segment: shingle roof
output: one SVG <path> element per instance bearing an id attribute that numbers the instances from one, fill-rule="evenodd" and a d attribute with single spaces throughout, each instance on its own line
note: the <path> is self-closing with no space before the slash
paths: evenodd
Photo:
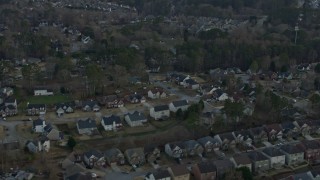
<path id="1" fill-rule="evenodd" d="M 169 106 L 167 105 L 158 105 L 160 106 L 155 106 L 154 109 L 155 113 L 156 112 L 162 111 L 169 110 Z"/>
<path id="2" fill-rule="evenodd" d="M 96 124 L 95 120 L 93 120 L 89 118 L 85 120 L 80 120 L 77 122 L 79 129 L 94 128 L 98 127 L 96 125 Z"/>
<path id="3" fill-rule="evenodd" d="M 37 126 L 43 125 L 44 121 L 45 120 L 39 118 L 33 121 L 33 125 L 34 127 Z"/>
<path id="4" fill-rule="evenodd" d="M 260 152 L 258 151 L 252 151 L 248 153 L 248 157 L 253 161 L 261 161 L 268 160 L 268 157 L 267 157 Z"/>
<path id="5" fill-rule="evenodd" d="M 302 143 L 305 148 L 306 146 L 306 149 L 320 149 L 320 142 L 316 140 L 304 140 L 300 142 Z"/>
<path id="6" fill-rule="evenodd" d="M 250 158 L 245 154 L 240 154 L 238 155 L 234 155 L 233 158 L 237 165 L 244 164 L 242 165 L 246 164 L 250 164 L 252 163 Z"/>
<path id="7" fill-rule="evenodd" d="M 201 138 L 197 140 L 203 147 L 207 142 L 209 142 L 213 143 L 217 142 L 215 139 L 210 136 L 206 136 L 206 137 Z"/>
<path id="8" fill-rule="evenodd" d="M 187 100 L 180 100 L 178 101 L 174 101 L 172 102 L 174 106 L 175 107 L 179 107 L 188 105 L 188 104 Z"/>
<path id="9" fill-rule="evenodd" d="M 200 173 L 205 173 L 216 172 L 216 167 L 213 162 L 208 161 L 206 162 L 201 162 L 197 164 L 198 167 L 200 171 Z"/>
<path id="10" fill-rule="evenodd" d="M 94 150 L 90 150 L 84 153 L 84 157 L 85 156 L 89 158 L 92 156 L 94 156 L 98 158 L 99 159 L 103 157 L 103 154 L 98 151 L 93 149 Z"/>
<path id="11" fill-rule="evenodd" d="M 288 144 L 281 146 L 280 149 L 289 154 L 303 153 L 304 151 L 300 148 L 299 148 L 295 145 L 289 144 Z"/>
<path id="12" fill-rule="evenodd" d="M 269 147 L 264 149 L 263 148 L 263 152 L 269 156 L 271 157 L 282 156 L 285 154 L 283 153 L 278 149 L 273 147 Z"/>
<path id="13" fill-rule="evenodd" d="M 28 104 L 27 107 L 27 109 L 31 109 L 35 108 L 36 109 L 44 108 L 47 106 L 44 104 Z"/>
<path id="14" fill-rule="evenodd" d="M 53 128 L 52 125 L 49 123 L 44 127 L 44 132 L 45 130 L 48 134 Z"/>
<path id="15" fill-rule="evenodd" d="M 171 177 L 168 171 L 169 170 L 158 170 L 153 173 L 153 174 L 156 180 L 157 179 L 162 179 L 166 178 Z"/>
<path id="16" fill-rule="evenodd" d="M 119 116 L 112 115 L 108 117 L 102 117 L 102 119 L 105 125 L 112 125 L 114 121 L 116 125 L 117 124 L 120 124 L 121 122 L 121 120 Z"/>
<path id="17" fill-rule="evenodd" d="M 177 166 L 173 166 L 169 168 L 171 169 L 174 176 L 179 176 L 187 174 L 191 173 L 187 170 L 187 169 L 185 165 L 175 165 Z"/>
<path id="18" fill-rule="evenodd" d="M 219 134 L 219 136 L 223 142 L 224 140 L 225 139 L 226 139 L 230 141 L 235 140 L 235 139 L 232 133 L 230 132 L 226 132 L 228 133 Z"/>
<path id="19" fill-rule="evenodd" d="M 122 154 L 122 152 L 117 148 L 113 148 L 106 150 L 104 153 L 105 157 L 110 157 L 120 154 Z"/>
<path id="20" fill-rule="evenodd" d="M 143 113 L 141 113 L 137 111 L 136 111 L 132 113 L 129 113 L 127 114 L 129 117 L 131 121 L 141 121 L 146 119 L 146 118 Z"/>

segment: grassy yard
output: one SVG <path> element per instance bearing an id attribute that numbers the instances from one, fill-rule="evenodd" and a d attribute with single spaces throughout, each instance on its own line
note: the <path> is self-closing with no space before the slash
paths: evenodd
<path id="1" fill-rule="evenodd" d="M 27 103 L 38 104 L 45 104 L 51 106 L 49 105 L 53 105 L 57 103 L 67 102 L 72 101 L 72 98 L 68 96 L 64 95 L 55 95 L 53 96 L 30 96 L 26 98 L 26 100 L 19 104 L 19 109 L 23 109 L 23 110 L 27 107 Z"/>

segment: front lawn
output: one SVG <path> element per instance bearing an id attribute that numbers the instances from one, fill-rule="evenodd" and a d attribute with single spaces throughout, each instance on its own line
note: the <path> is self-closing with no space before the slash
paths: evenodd
<path id="1" fill-rule="evenodd" d="M 55 95 L 53 96 L 31 96 L 27 97 L 25 101 L 19 104 L 19 109 L 25 109 L 27 107 L 27 103 L 34 104 L 40 104 L 53 105 L 57 103 L 69 102 L 72 101 L 72 98 L 66 95 Z"/>

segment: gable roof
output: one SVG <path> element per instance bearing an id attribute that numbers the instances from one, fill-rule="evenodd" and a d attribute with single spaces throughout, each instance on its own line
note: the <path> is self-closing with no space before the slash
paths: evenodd
<path id="1" fill-rule="evenodd" d="M 261 161 L 268 160 L 268 157 L 267 157 L 260 152 L 258 151 L 252 151 L 247 154 L 249 158 L 253 161 Z"/>
<path id="2" fill-rule="evenodd" d="M 252 136 L 253 135 L 254 136 L 259 135 L 263 132 L 265 132 L 265 129 L 262 127 L 254 127 L 256 128 L 252 128 L 249 130 Z"/>
<path id="3" fill-rule="evenodd" d="M 177 165 L 169 167 L 171 169 L 174 176 L 179 176 L 183 175 L 188 174 L 190 173 L 185 165 Z"/>
<path id="4" fill-rule="evenodd" d="M 236 154 L 238 155 L 234 155 L 233 158 L 237 165 L 246 164 L 250 164 L 252 163 L 250 158 L 245 154 Z"/>
<path id="5" fill-rule="evenodd" d="M 128 113 L 127 116 L 129 117 L 131 121 L 139 121 L 146 120 L 146 118 L 143 113 L 136 111 L 132 112 L 134 113 Z"/>
<path id="6" fill-rule="evenodd" d="M 37 118 L 39 119 L 33 120 L 33 127 L 38 126 L 42 126 L 43 125 L 45 121 L 43 119 Z"/>
<path id="7" fill-rule="evenodd" d="M 144 146 L 144 153 L 146 154 L 147 153 L 151 153 L 156 149 L 158 148 L 159 150 L 158 145 L 154 144 L 148 144 Z"/>
<path id="8" fill-rule="evenodd" d="M 209 161 L 205 162 L 201 162 L 197 164 L 198 167 L 200 171 L 200 173 L 207 173 L 216 172 L 216 167 L 213 162 Z"/>
<path id="9" fill-rule="evenodd" d="M 94 128 L 98 127 L 96 125 L 96 124 L 95 120 L 93 120 L 89 118 L 85 120 L 78 120 L 77 124 L 78 124 L 79 129 Z"/>
<path id="10" fill-rule="evenodd" d="M 271 157 L 282 156 L 284 156 L 284 152 L 283 154 L 279 149 L 272 147 L 268 147 L 264 149 L 263 148 L 263 152 L 267 155 Z"/>
<path id="11" fill-rule="evenodd" d="M 155 179 L 162 179 L 166 178 L 171 177 L 171 176 L 168 171 L 169 170 L 165 169 L 163 170 L 158 170 L 154 172 L 153 173 L 153 177 L 154 175 Z"/>
<path id="12" fill-rule="evenodd" d="M 178 101 L 174 101 L 171 103 L 175 106 L 173 107 L 179 107 L 188 105 L 188 104 L 187 100 L 179 100 Z"/>
<path id="13" fill-rule="evenodd" d="M 54 128 L 52 126 L 51 123 L 48 123 L 44 128 L 44 131 L 48 133 Z"/>
<path id="14" fill-rule="evenodd" d="M 273 130 L 275 130 L 278 134 L 278 132 L 282 131 L 282 129 L 280 125 L 278 124 L 268 124 L 270 125 L 265 125 L 265 128 L 268 133 L 272 131 Z"/>
<path id="15" fill-rule="evenodd" d="M 94 149 L 93 149 L 91 150 L 90 150 L 84 153 L 84 157 L 85 156 L 89 158 L 92 156 L 93 156 L 99 159 L 103 157 L 103 154 L 98 151 Z"/>
<path id="16" fill-rule="evenodd" d="M 203 147 L 207 142 L 210 142 L 214 144 L 214 143 L 218 143 L 216 139 L 215 139 L 210 136 L 206 136 L 206 137 L 201 138 L 197 140 Z"/>
<path id="17" fill-rule="evenodd" d="M 307 149 L 320 149 L 320 142 L 316 140 L 303 140 L 302 142 L 301 140 L 301 144 Z"/>
<path id="18" fill-rule="evenodd" d="M 289 154 L 303 153 L 304 151 L 300 148 L 299 148 L 295 145 L 289 144 L 284 145 L 280 146 L 280 149 Z"/>
<path id="19" fill-rule="evenodd" d="M 112 125 L 114 121 L 116 125 L 117 124 L 120 124 L 121 122 L 121 120 L 119 116 L 112 115 L 108 117 L 104 116 L 106 117 L 102 117 L 102 121 L 103 121 L 105 125 Z"/>
<path id="20" fill-rule="evenodd" d="M 44 104 L 28 104 L 27 107 L 27 109 L 33 109 L 34 108 L 35 109 L 46 108 L 46 105 Z"/>
<path id="21" fill-rule="evenodd" d="M 222 142 L 223 141 L 225 140 L 223 139 L 228 139 L 226 140 L 231 141 L 235 140 L 235 138 L 232 133 L 233 132 L 226 132 L 228 133 L 218 134 Z"/>
<path id="22" fill-rule="evenodd" d="M 104 153 L 105 157 L 110 157 L 115 156 L 119 154 L 124 154 L 117 148 L 113 148 L 106 150 Z"/>
<path id="23" fill-rule="evenodd" d="M 159 105 L 154 107 L 154 111 L 157 112 L 168 110 L 169 110 L 169 106 L 167 105 Z"/>

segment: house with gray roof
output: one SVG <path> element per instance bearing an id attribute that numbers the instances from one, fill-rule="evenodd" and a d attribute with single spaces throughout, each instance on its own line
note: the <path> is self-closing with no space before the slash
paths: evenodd
<path id="1" fill-rule="evenodd" d="M 43 135 L 45 135 L 48 139 L 52 141 L 56 141 L 63 140 L 64 137 L 63 132 L 59 131 L 54 125 L 53 127 L 50 123 L 48 124 L 44 127 L 44 130 Z"/>
<path id="2" fill-rule="evenodd" d="M 154 118 L 156 120 L 164 120 L 169 118 L 170 117 L 170 113 L 169 106 L 167 105 L 160 105 L 150 108 L 150 116 Z"/>
<path id="3" fill-rule="evenodd" d="M 143 148 L 130 148 L 132 149 L 127 149 L 124 153 L 125 156 L 130 165 L 139 166 L 143 165 L 145 163 L 145 159 L 144 152 Z"/>
<path id="4" fill-rule="evenodd" d="M 236 143 L 236 140 L 232 132 L 228 132 L 226 133 L 218 134 L 214 136 L 214 140 L 215 138 L 221 145 L 221 149 L 224 150 L 228 150 L 230 146 L 231 148 L 235 147 Z"/>
<path id="5" fill-rule="evenodd" d="M 201 162 L 194 165 L 193 165 L 191 169 L 194 176 L 196 180 L 215 180 L 217 175 L 217 170 L 215 165 L 210 161 L 206 161 L 208 162 Z"/>
<path id="6" fill-rule="evenodd" d="M 135 112 L 126 114 L 125 116 L 125 120 L 130 127 L 142 126 L 144 125 L 142 124 L 147 122 L 147 119 L 143 113 L 136 111 Z"/>
<path id="7" fill-rule="evenodd" d="M 94 149 L 87 151 L 83 153 L 83 160 L 86 166 L 92 168 L 95 166 L 99 166 L 101 167 L 105 165 L 105 161 L 104 154 Z"/>
<path id="8" fill-rule="evenodd" d="M 207 154 L 217 150 L 219 150 L 220 146 L 220 145 L 219 141 L 215 139 L 210 136 L 206 136 L 206 137 L 201 138 L 197 140 L 200 145 L 204 148 L 204 153 Z"/>
<path id="9" fill-rule="evenodd" d="M 37 133 L 42 133 L 44 132 L 44 128 L 46 125 L 46 124 L 45 120 L 44 120 L 40 118 L 39 118 L 35 120 L 33 120 L 32 125 L 32 130 Z"/>
<path id="10" fill-rule="evenodd" d="M 100 106 L 99 106 L 97 101 L 91 100 L 87 100 L 89 101 L 83 101 L 82 104 L 82 110 L 86 112 L 87 112 L 91 111 L 96 112 L 100 111 Z"/>
<path id="11" fill-rule="evenodd" d="M 251 172 L 252 170 L 252 162 L 250 158 L 245 154 L 237 154 L 230 158 L 230 159 L 234 164 L 236 168 L 247 167 Z"/>
<path id="12" fill-rule="evenodd" d="M 247 154 L 250 159 L 251 159 L 252 163 L 252 171 L 256 173 L 263 172 L 269 170 L 270 168 L 269 158 L 262 153 L 258 151 L 252 151 L 248 153 Z"/>
<path id="13" fill-rule="evenodd" d="M 182 142 L 170 142 L 172 143 L 167 143 L 165 146 L 165 150 L 166 154 L 173 158 L 180 158 L 184 156 L 185 156 L 186 152 L 184 143 Z"/>
<path id="14" fill-rule="evenodd" d="M 98 131 L 96 123 L 96 121 L 92 119 L 89 118 L 85 120 L 78 120 L 77 124 L 76 124 L 78 132 L 78 133 L 82 135 L 83 134 L 91 135 L 95 132 L 93 131 Z"/>
<path id="15" fill-rule="evenodd" d="M 102 117 L 101 122 L 101 124 L 106 131 L 113 131 L 111 130 L 115 131 L 121 128 L 122 128 L 123 125 L 121 120 L 119 116 L 113 115 L 109 116 L 106 116 Z"/>
<path id="16" fill-rule="evenodd" d="M 123 153 L 117 148 L 112 148 L 110 149 L 109 149 L 104 152 L 104 156 L 108 164 L 110 165 L 114 164 L 119 165 L 124 165 L 125 163 L 125 158 Z"/>
<path id="17" fill-rule="evenodd" d="M 183 111 L 186 111 L 190 105 L 189 104 L 187 100 L 177 100 L 179 101 L 174 101 L 169 104 L 169 107 L 170 111 L 175 112 L 179 111 L 177 110 L 180 109 Z"/>
<path id="18" fill-rule="evenodd" d="M 228 159 L 223 159 L 225 160 L 217 160 L 213 161 L 213 164 L 216 166 L 217 170 L 217 175 L 218 179 L 222 179 L 223 176 L 229 171 L 235 168 L 234 164 Z"/>
<path id="19" fill-rule="evenodd" d="M 32 104 L 28 103 L 27 106 L 27 115 L 31 116 L 40 115 L 44 115 L 46 112 L 46 105 L 44 104 Z"/>
<path id="20" fill-rule="evenodd" d="M 285 144 L 287 145 L 280 146 L 280 151 L 284 153 L 286 157 L 285 160 L 286 165 L 290 165 L 289 166 L 293 165 L 297 165 L 305 161 L 304 158 L 304 150 L 300 148 L 299 149 L 296 145 L 290 144 Z"/>
<path id="21" fill-rule="evenodd" d="M 193 156 L 197 155 L 202 156 L 202 154 L 204 151 L 204 149 L 197 141 L 193 140 L 189 140 L 184 142 L 184 146 L 186 150 L 187 156 Z"/>
<path id="22" fill-rule="evenodd" d="M 262 152 L 269 158 L 270 168 L 274 168 L 277 169 L 282 168 L 285 164 L 285 154 L 278 149 L 274 147 L 268 147 L 262 150 Z"/>
<path id="23" fill-rule="evenodd" d="M 154 172 L 147 173 L 146 177 L 145 175 L 145 180 L 171 180 L 171 176 L 168 170 L 166 169 L 157 169 L 159 170 L 155 170 Z"/>
<path id="24" fill-rule="evenodd" d="M 158 160 L 160 160 L 161 154 L 160 155 L 160 150 L 158 146 L 159 145 L 153 144 L 148 144 L 144 146 L 144 150 L 145 158 L 147 162 L 152 163 Z"/>

